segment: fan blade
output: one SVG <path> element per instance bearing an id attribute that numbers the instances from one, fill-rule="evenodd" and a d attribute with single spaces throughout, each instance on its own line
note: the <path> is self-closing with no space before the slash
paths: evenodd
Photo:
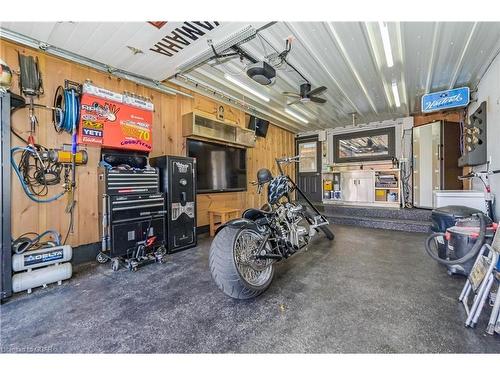
<path id="1" fill-rule="evenodd" d="M 328 89 L 324 86 L 321 86 L 306 93 L 306 96 L 310 96 L 321 93 L 327 90 Z"/>
<path id="2" fill-rule="evenodd" d="M 282 92 L 282 95 L 292 97 L 299 98 L 301 97 L 300 94 L 295 93 L 291 92 Z"/>
<path id="3" fill-rule="evenodd" d="M 325 103 L 327 102 L 326 99 L 321 98 L 317 97 L 310 97 L 310 99 L 312 102 L 319 103 Z"/>
<path id="4" fill-rule="evenodd" d="M 299 99 L 295 100 L 289 103 L 287 103 L 287 105 L 291 105 L 295 104 L 300 103 L 300 101 L 302 100 Z"/>

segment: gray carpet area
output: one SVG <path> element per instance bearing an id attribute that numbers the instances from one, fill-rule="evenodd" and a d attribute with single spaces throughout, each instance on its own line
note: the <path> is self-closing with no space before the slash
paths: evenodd
<path id="1" fill-rule="evenodd" d="M 464 328 L 465 314 L 457 299 L 464 282 L 463 278 L 451 277 L 425 254 L 423 247 L 424 234 L 342 226 L 334 226 L 336 241 L 330 242 L 323 238 L 316 238 L 309 249 L 278 265 L 273 283 L 266 293 L 252 301 L 234 301 L 220 292 L 212 281 L 208 268 L 209 238 L 201 238 L 197 248 L 168 256 L 168 263 L 148 265 L 134 273 L 123 269 L 114 273 L 108 265 L 86 264 L 76 268 L 72 279 L 62 285 L 35 290 L 32 295 L 21 294 L 1 305 L 1 348 L 3 352 L 96 353 L 132 352 L 141 353 L 291 352 L 296 353 L 412 353 L 487 352 L 500 353 L 500 336 L 491 337 L 484 332 L 487 316 L 483 317 L 476 329 Z"/>

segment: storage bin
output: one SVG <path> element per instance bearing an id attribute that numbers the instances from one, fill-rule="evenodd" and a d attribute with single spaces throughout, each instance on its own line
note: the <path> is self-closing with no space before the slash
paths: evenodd
<path id="1" fill-rule="evenodd" d="M 376 190 L 375 191 L 375 201 L 386 201 L 387 199 L 387 190 L 384 190 L 378 189 Z"/>

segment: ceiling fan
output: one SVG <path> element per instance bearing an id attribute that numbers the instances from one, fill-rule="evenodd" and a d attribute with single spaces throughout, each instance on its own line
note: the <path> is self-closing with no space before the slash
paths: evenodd
<path id="1" fill-rule="evenodd" d="M 299 102 L 304 103 L 312 102 L 317 103 L 326 103 L 326 99 L 315 96 L 322 93 L 328 89 L 324 86 L 322 86 L 311 90 L 311 83 L 305 83 L 300 85 L 300 93 L 288 92 L 283 92 L 282 94 L 288 97 L 295 98 L 297 99 L 287 104 L 288 105 L 299 103 Z"/>

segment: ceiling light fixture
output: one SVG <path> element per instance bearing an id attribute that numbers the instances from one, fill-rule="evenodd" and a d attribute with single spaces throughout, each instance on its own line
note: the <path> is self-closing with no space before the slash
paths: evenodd
<path id="1" fill-rule="evenodd" d="M 234 46 L 237 46 L 250 40 L 256 37 L 258 31 L 253 26 L 249 25 L 225 38 L 220 41 L 213 41 L 212 46 L 207 47 L 204 51 L 183 63 L 177 66 L 177 73 L 184 73 L 204 63 L 214 55 L 214 51 L 212 47 L 220 54 Z"/>
<path id="2" fill-rule="evenodd" d="M 270 98 L 264 95 L 250 87 L 237 80 L 230 75 L 226 73 L 224 76 L 226 80 L 230 81 L 231 82 L 241 88 L 247 91 L 257 97 L 269 103 L 270 99 Z"/>
<path id="3" fill-rule="evenodd" d="M 380 21 L 378 22 L 382 39 L 385 55 L 387 65 L 389 68 L 393 66 L 394 65 L 391 47 L 387 23 Z"/>
<path id="4" fill-rule="evenodd" d="M 400 104 L 400 99 L 398 90 L 398 86 L 396 81 L 393 81 L 392 84 L 392 89 L 396 106 L 396 107 L 400 107 L 401 103 Z"/>
<path id="5" fill-rule="evenodd" d="M 285 112 L 290 115 L 294 117 L 300 121 L 306 124 L 310 123 L 309 122 L 308 120 L 291 110 L 287 108 L 285 108 Z"/>

